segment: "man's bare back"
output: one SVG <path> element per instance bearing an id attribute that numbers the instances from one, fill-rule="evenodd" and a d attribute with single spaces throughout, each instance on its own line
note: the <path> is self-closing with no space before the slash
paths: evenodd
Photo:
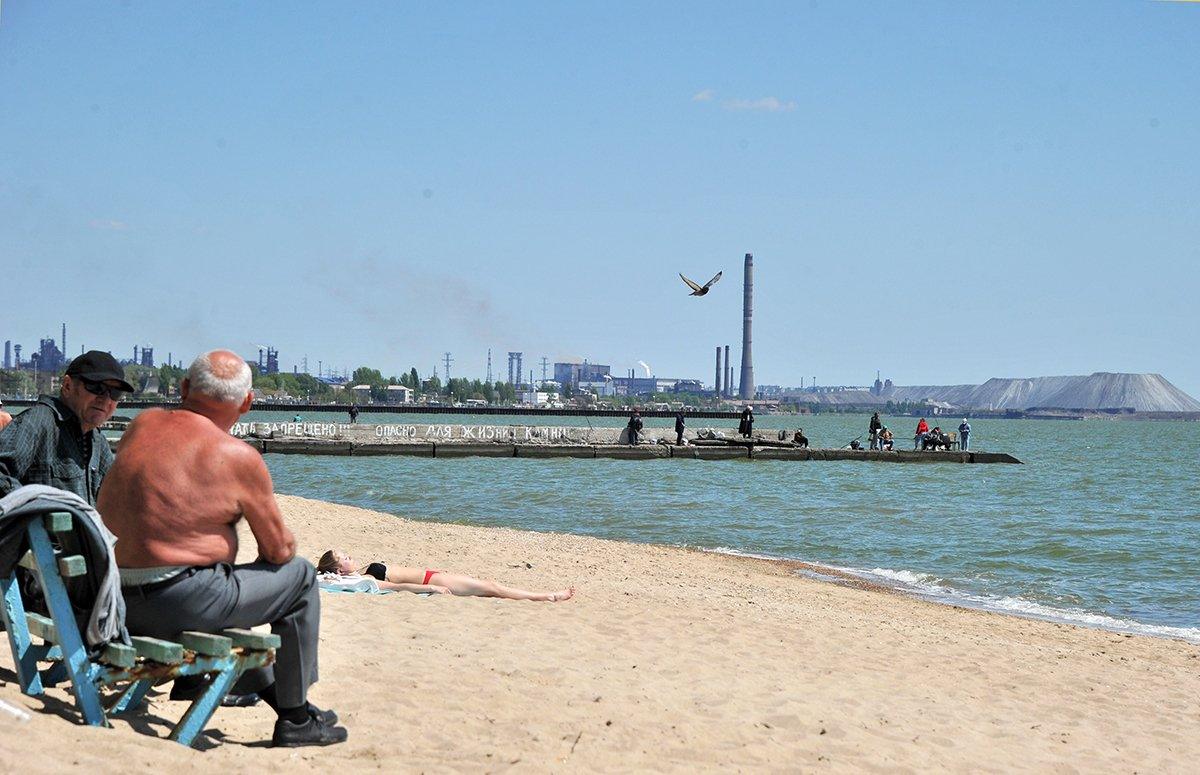
<path id="1" fill-rule="evenodd" d="M 214 350 L 197 357 L 180 384 L 180 409 L 145 411 L 130 424 L 99 494 L 97 509 L 117 537 L 116 556 L 126 603 L 126 623 L 130 633 L 174 640 L 186 629 L 211 632 L 269 624 L 280 640 L 274 665 L 248 670 L 239 680 L 240 692 L 256 692 L 277 714 L 271 744 L 289 747 L 341 743 L 348 734 L 333 711 L 321 710 L 307 701 L 308 688 L 318 680 L 320 605 L 315 569 L 306 559 L 295 556 L 295 542 L 275 502 L 270 475 L 257 451 L 228 434 L 233 425 L 253 405 L 252 378 L 248 364 L 231 350 Z M 244 516 L 258 544 L 259 561 L 235 565 L 237 545 L 236 523 Z"/>
<path id="2" fill-rule="evenodd" d="M 234 561 L 237 550 L 236 522 L 245 516 L 258 543 L 261 558 L 274 563 L 285 563 L 295 554 L 294 537 L 284 524 L 275 500 L 269 473 L 257 450 L 227 434 L 234 418 L 212 413 L 200 396 L 185 396 L 183 409 L 144 411 L 133 421 L 120 441 L 117 457 L 102 486 L 96 506 L 106 524 L 119 537 L 115 550 L 118 565 L 124 569 L 173 565 L 202 566 Z"/>

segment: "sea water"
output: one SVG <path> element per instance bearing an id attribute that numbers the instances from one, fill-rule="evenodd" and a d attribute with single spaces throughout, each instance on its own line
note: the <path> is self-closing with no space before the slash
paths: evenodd
<path id="1" fill-rule="evenodd" d="M 277 491 L 369 508 L 414 519 L 559 532 L 803 561 L 844 570 L 933 599 L 1055 620 L 1200 641 L 1200 497 L 1196 444 L 1200 424 L 1183 422 L 988 420 L 972 420 L 971 449 L 1009 452 L 1025 465 L 933 465 L 851 462 L 558 459 L 266 456 Z M 803 428 L 815 447 L 841 447 L 857 437 L 866 445 L 867 415 L 760 416 L 755 431 Z M 362 415 L 359 423 L 622 425 L 621 418 Z M 916 418 L 883 416 L 901 447 L 911 448 Z M 693 420 L 690 428 L 721 427 L 732 435 L 736 420 Z M 930 424 L 955 431 L 962 417 L 930 417 Z M 290 421 L 291 413 L 254 413 L 248 419 Z M 305 421 L 338 421 L 334 414 L 304 414 Z M 653 418 L 646 425 L 667 428 L 673 420 Z"/>

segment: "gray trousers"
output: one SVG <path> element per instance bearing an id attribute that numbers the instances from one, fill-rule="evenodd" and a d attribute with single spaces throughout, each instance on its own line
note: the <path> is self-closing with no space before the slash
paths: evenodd
<path id="1" fill-rule="evenodd" d="M 248 671 L 237 684 L 238 692 L 255 692 L 275 683 L 278 705 L 285 709 L 306 704 L 308 688 L 318 680 L 318 642 L 320 607 L 315 570 L 309 561 L 297 557 L 282 565 L 259 562 L 241 565 L 222 563 L 213 566 L 189 568 L 181 579 L 162 588 L 145 591 L 139 587 L 123 588 L 126 605 L 126 624 L 130 634 L 173 640 L 184 630 L 218 633 L 225 628 L 246 628 L 269 623 L 272 632 L 282 638 L 275 665 Z"/>

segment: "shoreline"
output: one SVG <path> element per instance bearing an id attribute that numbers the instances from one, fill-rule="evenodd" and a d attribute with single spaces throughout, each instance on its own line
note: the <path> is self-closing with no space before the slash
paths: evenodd
<path id="1" fill-rule="evenodd" d="M 1001 597 L 982 595 L 931 583 L 922 583 L 916 577 L 933 575 L 904 570 L 852 568 L 826 564 L 819 561 L 749 552 L 730 548 L 629 541 L 615 538 L 598 537 L 595 539 L 633 546 L 649 546 L 718 555 L 776 564 L 809 580 L 883 593 L 901 595 L 913 600 L 1023 619 L 1097 630 L 1116 634 L 1158 638 L 1200 646 L 1200 628 L 1148 623 L 1080 609 L 1063 609 L 1012 596 Z M 503 529 L 543 534 L 539 531 L 499 526 L 491 527 L 420 520 L 388 512 L 378 512 L 400 520 L 407 520 L 432 525 L 461 525 L 488 530 Z M 592 538 L 576 533 L 546 531 L 545 535 L 564 535 Z M 352 508 L 364 508 L 346 503 L 340 505 Z M 296 498 L 307 499 L 298 495 L 287 495 Z"/>
<path id="2" fill-rule="evenodd" d="M 920 582 L 903 580 L 902 576 L 930 576 L 909 571 L 886 571 L 880 567 L 872 571 L 822 564 L 818 562 L 750 553 L 729 549 L 711 549 L 697 548 L 698 551 L 779 563 L 795 567 L 796 571 L 815 581 L 844 586 L 854 586 L 876 592 L 898 594 L 915 600 L 1023 619 L 1098 630 L 1115 634 L 1157 638 L 1200 646 L 1200 627 L 1187 627 L 1147 623 L 1079 609 L 1061 609 L 1016 597 L 985 596 L 930 583 L 923 587 Z M 1015 601 L 1017 606 L 1005 607 L 1005 601 Z"/>
<path id="3" fill-rule="evenodd" d="M 148 711 L 104 730 L 81 726 L 61 686 L 43 700 L 21 696 L 12 678 L 10 654 L 0 649 L 0 698 L 27 709 L 33 718 L 24 724 L 0 717 L 0 761 L 23 761 L 26 766 L 81 771 L 122 761 L 130 771 L 199 766 L 233 772 L 272 770 L 302 762 L 311 767 L 448 771 L 773 770 L 1157 769 L 1186 770 L 1200 753 L 1193 726 L 1200 715 L 1200 647 L 1180 641 L 1110 632 L 938 604 L 859 579 L 820 583 L 799 573 L 809 564 L 571 535 L 420 521 L 283 494 L 277 498 L 306 558 L 338 545 L 357 558 L 446 569 L 529 589 L 577 587 L 576 598 L 556 604 L 398 594 L 381 596 L 322 593 L 321 676 L 311 700 L 337 710 L 351 733 L 347 744 L 320 749 L 278 750 L 260 746 L 270 734 L 272 714 L 265 707 L 219 709 L 208 727 L 207 751 L 193 751 L 160 739 L 184 706 L 168 701 L 166 685 L 151 691 Z M 253 560 L 255 543 L 244 529 L 239 560 Z"/>

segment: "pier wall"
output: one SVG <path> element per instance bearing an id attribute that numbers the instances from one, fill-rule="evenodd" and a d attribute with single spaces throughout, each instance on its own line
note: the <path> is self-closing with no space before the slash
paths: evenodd
<path id="1" fill-rule="evenodd" d="M 883 451 L 840 449 L 801 449 L 767 438 L 740 440 L 731 429 L 701 429 L 685 432 L 685 444 L 677 447 L 673 430 L 650 430 L 643 435 L 643 443 L 636 446 L 627 445 L 626 429 L 531 426 L 407 425 L 380 425 L 325 423 L 240 423 L 231 432 L 263 453 L 350 456 L 402 455 L 441 458 L 456 458 L 482 456 L 512 458 L 661 459 L 835 461 L 864 461 L 914 463 L 956 463 L 960 464 L 1021 463 L 1015 457 L 1002 453 L 951 451 Z M 724 438 L 697 438 L 720 433 Z"/>

